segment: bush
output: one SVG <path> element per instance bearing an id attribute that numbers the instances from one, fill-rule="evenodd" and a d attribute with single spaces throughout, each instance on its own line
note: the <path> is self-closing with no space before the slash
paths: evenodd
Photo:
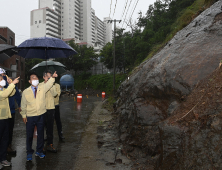
<path id="1" fill-rule="evenodd" d="M 112 93 L 113 85 L 113 76 L 114 75 L 110 74 L 92 75 L 88 74 L 87 75 L 83 74 L 82 75 L 74 76 L 75 82 L 75 89 L 80 90 L 88 88 L 92 88 L 92 89 L 104 91 L 108 94 L 110 94 Z M 118 89 L 118 88 L 122 82 L 126 79 L 126 75 L 124 74 L 116 74 L 116 89 Z"/>

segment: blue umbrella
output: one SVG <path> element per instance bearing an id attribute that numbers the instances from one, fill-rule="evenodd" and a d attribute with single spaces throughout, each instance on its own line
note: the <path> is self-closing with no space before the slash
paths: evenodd
<path id="1" fill-rule="evenodd" d="M 22 43 L 17 47 L 19 51 L 18 54 L 20 56 L 24 58 L 29 58 L 27 59 L 36 58 L 44 59 L 55 58 L 66 58 L 72 55 L 77 54 L 77 52 L 71 47 L 63 41 L 61 39 L 49 37 L 43 37 L 39 38 L 32 38 L 27 40 Z"/>

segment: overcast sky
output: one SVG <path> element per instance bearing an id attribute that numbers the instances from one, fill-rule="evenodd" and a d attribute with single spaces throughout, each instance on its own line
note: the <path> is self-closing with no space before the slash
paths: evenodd
<path id="1" fill-rule="evenodd" d="M 30 37 L 30 11 L 38 8 L 38 0 L 0 0 L 0 26 L 6 26 L 10 28 L 14 33 L 15 31 L 16 38 L 15 42 L 17 46 L 18 45 L 22 42 Z M 136 6 L 134 13 L 133 12 L 132 18 L 135 22 L 138 16 L 138 12 L 142 10 L 143 14 L 146 12 L 150 4 L 152 4 L 157 0 L 138 0 L 138 2 L 137 7 L 136 4 L 137 0 L 117 0 L 117 3 L 114 18 L 113 16 L 116 0 L 90 0 L 92 1 L 92 8 L 95 9 L 95 12 L 98 17 L 103 20 L 103 18 L 109 16 L 114 19 L 120 19 L 124 20 L 125 18 L 125 14 L 123 18 L 122 16 L 123 12 L 126 2 L 127 1 L 128 1 L 128 5 L 127 6 L 126 11 L 128 11 L 126 18 L 127 22 L 130 17 L 134 8 Z M 111 11 L 111 15 L 110 12 L 110 6 L 111 2 L 112 1 Z M 120 24 L 116 26 L 118 26 L 122 27 L 122 23 Z M 126 26 L 124 23 L 123 27 L 125 28 Z M 130 2 L 131 2 L 131 6 L 129 7 Z"/>

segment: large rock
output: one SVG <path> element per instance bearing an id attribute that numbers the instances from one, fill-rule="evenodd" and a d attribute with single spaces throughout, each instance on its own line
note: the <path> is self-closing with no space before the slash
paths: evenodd
<path id="1" fill-rule="evenodd" d="M 222 127 L 222 123 L 220 119 L 214 119 L 208 122 L 209 126 L 215 126 L 214 130 L 206 127 L 197 135 L 195 134 L 200 126 L 196 121 L 192 126 L 193 129 L 198 128 L 194 131 L 179 125 L 168 125 L 167 118 L 173 114 L 174 110 L 180 106 L 181 101 L 189 95 L 198 83 L 205 78 L 217 68 L 222 57 L 222 12 L 221 10 L 222 2 L 218 1 L 213 5 L 202 13 L 186 27 L 175 35 L 173 39 L 157 54 L 154 57 L 143 63 L 137 69 L 137 71 L 132 74 L 129 79 L 122 83 L 118 91 L 118 100 L 116 104 L 117 112 L 119 116 L 119 131 L 120 139 L 124 146 L 123 153 L 128 154 L 134 152 L 135 148 L 140 148 L 142 153 L 148 157 L 153 156 L 151 163 L 155 168 L 166 169 L 208 169 L 217 168 L 222 169 L 222 165 L 219 150 L 222 149 L 222 143 L 218 140 L 222 138 L 222 134 L 218 133 Z"/>

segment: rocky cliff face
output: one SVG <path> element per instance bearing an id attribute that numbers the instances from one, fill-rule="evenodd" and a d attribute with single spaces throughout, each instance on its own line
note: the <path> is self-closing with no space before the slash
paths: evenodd
<path id="1" fill-rule="evenodd" d="M 218 66 L 222 58 L 222 2 L 220 0 L 202 13 L 186 27 L 175 35 L 175 37 L 157 54 L 152 58 L 139 66 L 137 71 L 127 80 L 122 84 L 118 90 L 118 100 L 116 104 L 116 110 L 119 120 L 119 134 L 120 140 L 123 144 L 122 153 L 146 165 L 152 169 L 222 169 L 222 141 L 221 143 L 222 135 L 221 130 L 222 126 L 222 122 L 220 118 L 220 111 L 205 110 L 207 115 L 219 115 L 216 120 L 210 119 L 207 126 L 202 126 L 199 119 L 195 120 L 188 124 L 182 124 L 178 123 L 172 124 L 169 121 L 170 117 L 175 116 L 175 112 L 187 98 L 187 97 L 199 83 L 213 72 Z"/>

